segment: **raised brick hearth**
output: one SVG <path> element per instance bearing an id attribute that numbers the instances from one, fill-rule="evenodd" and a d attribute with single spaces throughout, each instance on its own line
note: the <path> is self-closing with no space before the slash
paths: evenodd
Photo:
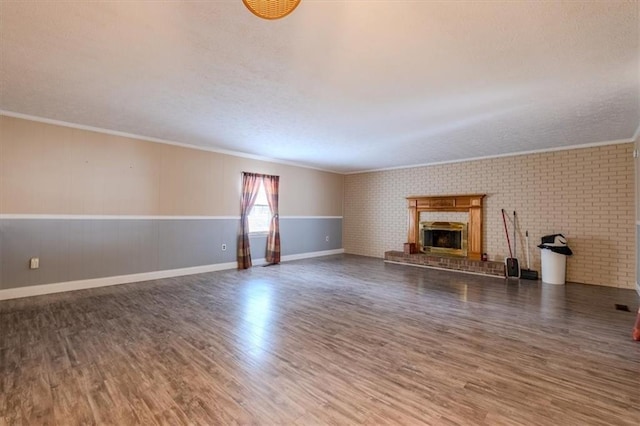
<path id="1" fill-rule="evenodd" d="M 490 261 L 472 260 L 465 258 L 447 257 L 421 253 L 411 254 L 406 254 L 400 251 L 385 251 L 384 261 L 389 262 L 439 268 L 471 273 L 503 277 L 505 276 L 504 263 L 500 262 Z"/>

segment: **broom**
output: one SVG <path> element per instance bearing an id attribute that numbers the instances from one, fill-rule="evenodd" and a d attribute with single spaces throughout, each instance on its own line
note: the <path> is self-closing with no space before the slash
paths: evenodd
<path id="1" fill-rule="evenodd" d="M 514 258 L 512 253 L 508 230 L 506 222 L 505 214 L 505 210 L 502 208 L 502 214 L 503 222 L 509 250 L 510 257 L 506 258 L 505 257 L 506 274 L 506 278 L 513 277 L 519 278 L 520 272 L 517 258 Z"/>
<path id="2" fill-rule="evenodd" d="M 530 259 L 529 246 L 529 242 L 528 229 L 525 233 L 526 239 L 525 237 L 526 247 L 526 253 L 527 269 L 521 269 L 520 274 L 520 278 L 524 279 L 533 280 L 538 280 L 538 272 L 530 269 Z"/>

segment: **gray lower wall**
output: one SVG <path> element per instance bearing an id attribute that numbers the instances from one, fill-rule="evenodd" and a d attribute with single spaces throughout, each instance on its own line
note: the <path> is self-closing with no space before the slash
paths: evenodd
<path id="1" fill-rule="evenodd" d="M 183 268 L 231 262 L 236 262 L 237 233 L 239 226 L 239 219 L 0 219 L 0 289 L 5 289 L 79 280 Z M 281 218 L 281 247 L 283 256 L 342 248 L 342 218 Z M 266 236 L 251 237 L 252 259 L 261 259 L 265 256 Z M 29 260 L 32 256 L 40 258 L 40 269 L 29 270 Z M 221 245 L 227 244 L 227 250 L 222 252 Z"/>

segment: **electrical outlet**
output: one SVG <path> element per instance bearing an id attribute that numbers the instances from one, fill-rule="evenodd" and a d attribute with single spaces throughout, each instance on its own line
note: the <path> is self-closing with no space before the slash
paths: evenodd
<path id="1" fill-rule="evenodd" d="M 325 237 L 325 241 L 328 242 L 329 242 L 330 239 L 328 235 Z"/>
<path id="2" fill-rule="evenodd" d="M 39 267 L 39 258 L 31 258 L 30 261 L 30 265 L 29 263 L 30 269 L 38 269 Z"/>
<path id="3" fill-rule="evenodd" d="M 222 244 L 221 246 L 221 250 L 224 251 L 226 251 L 227 247 L 227 246 L 226 244 Z"/>

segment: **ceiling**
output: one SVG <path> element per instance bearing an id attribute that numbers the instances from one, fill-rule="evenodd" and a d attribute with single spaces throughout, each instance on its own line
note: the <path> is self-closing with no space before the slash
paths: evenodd
<path id="1" fill-rule="evenodd" d="M 342 173 L 442 162 L 632 139 L 640 123 L 639 1 L 446 1 L 304 0 L 294 12 L 282 20 L 268 21 L 257 18 L 238 0 L 217 1 L 43 2 L 0 0 L 0 110 L 228 152 L 254 155 Z"/>

